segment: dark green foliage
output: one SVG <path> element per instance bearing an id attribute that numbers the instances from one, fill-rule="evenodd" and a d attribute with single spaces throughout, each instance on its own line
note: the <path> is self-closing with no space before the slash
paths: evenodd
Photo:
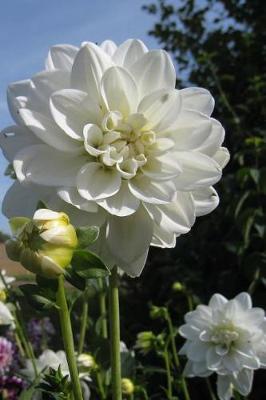
<path id="1" fill-rule="evenodd" d="M 151 249 L 148 261 L 140 280 L 127 279 L 123 284 L 121 306 L 123 336 L 128 343 L 132 343 L 138 332 L 148 330 L 158 333 L 163 327 L 159 320 L 152 321 L 149 317 L 148 303 L 152 303 L 159 306 L 168 305 L 176 325 L 183 323 L 183 314 L 188 311 L 190 303 L 207 302 L 213 293 L 219 292 L 230 298 L 240 292 L 249 290 L 253 295 L 253 304 L 266 308 L 265 287 L 266 261 L 266 219 L 265 215 L 266 201 L 266 11 L 264 1 L 214 0 L 181 0 L 177 1 L 157 0 L 152 4 L 144 6 L 145 10 L 158 19 L 149 33 L 159 41 L 159 46 L 169 51 L 175 60 L 178 79 L 176 87 L 200 86 L 210 90 L 216 101 L 214 115 L 226 129 L 225 145 L 231 153 L 230 163 L 225 169 L 221 182 L 215 187 L 220 197 L 220 206 L 210 215 L 198 218 L 190 233 L 179 238 L 175 249 Z M 192 399 L 207 398 L 205 382 L 201 380 L 190 381 Z M 159 374 L 149 376 L 148 392 L 150 396 L 158 396 L 160 382 Z M 261 375 L 259 371 L 256 375 L 253 393 L 249 398 L 259 400 L 264 398 L 263 385 L 259 383 Z M 172 290 L 173 285 L 176 280 L 184 284 L 186 289 L 180 292 Z M 145 361 L 156 367 L 156 361 L 152 357 Z M 178 338 L 178 346 L 182 346 L 183 340 Z"/>

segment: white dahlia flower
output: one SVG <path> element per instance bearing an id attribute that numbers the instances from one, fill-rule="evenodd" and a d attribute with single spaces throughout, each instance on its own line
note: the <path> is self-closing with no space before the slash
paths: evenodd
<path id="1" fill-rule="evenodd" d="M 149 246 L 174 247 L 177 236 L 188 232 L 198 216 L 211 212 L 218 204 L 218 195 L 212 186 L 221 178 L 222 169 L 229 159 L 228 151 L 221 146 L 224 139 L 224 129 L 218 121 L 210 117 L 214 106 L 214 100 L 208 91 L 201 88 L 175 89 L 176 77 L 174 66 L 168 54 L 162 50 L 148 50 L 142 41 L 129 39 L 118 47 L 111 41 L 106 41 L 98 46 L 91 42 L 82 43 L 81 48 L 68 45 L 58 45 L 51 48 L 47 57 L 45 70 L 29 79 L 11 84 L 8 89 L 8 102 L 11 113 L 17 125 L 5 129 L 2 134 L 1 143 L 4 154 L 13 165 L 18 180 L 9 191 L 4 202 L 3 211 L 8 217 L 21 214 L 21 204 L 32 212 L 32 205 L 42 198 L 52 208 L 62 209 L 62 203 L 68 206 L 66 212 L 83 224 L 88 223 L 102 226 L 101 247 L 110 264 L 115 263 L 131 276 L 139 276 L 145 263 Z"/>
<path id="2" fill-rule="evenodd" d="M 217 387 L 218 395 L 220 400 L 230 400 L 233 394 L 233 389 L 246 396 L 250 393 L 252 386 L 254 370 L 261 368 L 266 368 L 266 320 L 264 310 L 260 308 L 252 308 L 252 300 L 248 293 L 243 292 L 238 295 L 232 300 L 228 301 L 225 297 L 219 294 L 213 295 L 208 305 L 199 305 L 196 310 L 186 314 L 185 318 L 186 324 L 180 327 L 179 331 L 181 335 L 187 339 L 184 345 L 180 351 L 180 354 L 186 355 L 189 360 L 184 370 L 184 374 L 189 377 L 206 377 L 210 375 L 214 372 L 218 373 Z"/>

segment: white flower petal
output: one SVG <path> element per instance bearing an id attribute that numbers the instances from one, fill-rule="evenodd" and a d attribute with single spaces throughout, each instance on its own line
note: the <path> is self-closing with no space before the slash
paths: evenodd
<path id="1" fill-rule="evenodd" d="M 243 310 L 247 310 L 252 308 L 252 300 L 250 294 L 246 292 L 243 292 L 239 294 L 233 299 L 239 302 L 243 309 Z"/>
<path id="2" fill-rule="evenodd" d="M 64 89 L 54 93 L 50 99 L 50 108 L 54 119 L 58 126 L 72 138 L 83 141 L 83 128 L 88 122 L 97 124 L 100 124 L 101 118 L 102 117 L 99 105 L 92 100 L 88 94 L 79 90 L 71 89 Z"/>
<path id="3" fill-rule="evenodd" d="M 214 160 L 207 156 L 203 154 L 196 152 L 177 152 L 176 157 L 180 164 L 183 171 L 175 180 L 176 188 L 179 190 L 195 190 L 203 187 L 210 186 L 214 184 L 220 180 L 222 172 L 220 167 Z"/>
<path id="4" fill-rule="evenodd" d="M 213 155 L 213 159 L 223 168 L 226 166 L 230 159 L 230 155 L 228 149 L 224 147 L 222 147 Z"/>
<path id="5" fill-rule="evenodd" d="M 178 235 L 172 232 L 167 231 L 165 228 L 160 225 L 159 225 L 154 222 L 153 235 L 151 245 L 156 247 L 165 248 L 174 248 L 176 245 L 176 237 L 180 235 Z"/>
<path id="6" fill-rule="evenodd" d="M 161 132 L 165 131 L 177 120 L 179 112 L 181 109 L 181 97 L 178 90 L 173 89 L 160 89 L 144 97 L 140 103 L 138 107 L 138 112 L 143 114 L 148 121 L 145 129 L 150 129 L 160 133 Z"/>
<path id="7" fill-rule="evenodd" d="M 37 210 L 36 210 L 33 216 L 33 220 L 39 221 L 52 220 L 56 219 L 60 217 L 60 213 L 55 211 L 53 211 L 49 209 L 42 208 Z"/>
<path id="8" fill-rule="evenodd" d="M 126 181 L 122 181 L 121 186 L 118 192 L 114 195 L 105 199 L 96 201 L 98 204 L 109 212 L 110 214 L 118 216 L 123 217 L 130 215 L 136 212 L 140 204 L 140 200 L 135 197 L 131 193 L 128 188 L 128 184 Z"/>
<path id="9" fill-rule="evenodd" d="M 37 207 L 38 201 L 42 200 L 45 201 L 49 197 L 51 189 L 44 186 L 30 185 L 23 186 L 17 180 L 9 189 L 6 194 L 3 201 L 2 206 L 2 213 L 8 218 L 15 217 L 23 215 L 23 216 L 32 218 L 32 216 Z"/>
<path id="10" fill-rule="evenodd" d="M 57 192 L 60 198 L 66 202 L 72 205 L 81 210 L 87 211 L 90 212 L 95 212 L 98 210 L 98 206 L 95 202 L 86 200 L 82 197 L 81 197 L 76 188 L 72 187 L 66 187 L 59 189 Z"/>
<path id="11" fill-rule="evenodd" d="M 228 303 L 228 301 L 225 297 L 220 294 L 214 294 L 211 298 L 209 302 L 209 306 L 213 309 L 219 309 L 217 310 L 224 309 L 224 305 Z"/>
<path id="12" fill-rule="evenodd" d="M 74 59 L 79 49 L 77 47 L 70 45 L 64 44 L 66 45 L 56 45 L 51 47 L 48 54 L 45 65 L 47 70 L 57 70 L 55 69 L 71 71 Z"/>
<path id="13" fill-rule="evenodd" d="M 144 54 L 148 52 L 148 50 L 144 43 L 140 40 L 134 39 L 128 39 L 119 46 L 113 55 L 112 60 L 118 65 L 120 65 L 128 69 L 129 67 L 141 58 Z"/>
<path id="14" fill-rule="evenodd" d="M 166 154 L 154 156 L 149 156 L 147 162 L 141 169 L 144 175 L 154 180 L 158 181 L 169 180 L 178 176 L 179 176 L 182 171 L 179 163 L 177 158 L 175 156 L 175 152 L 172 156 L 171 151 Z"/>
<path id="15" fill-rule="evenodd" d="M 232 381 L 236 390 L 241 394 L 244 396 L 246 396 L 251 392 L 253 381 L 254 374 L 253 370 L 243 369 L 237 375 L 233 377 Z"/>
<path id="16" fill-rule="evenodd" d="M 105 40 L 100 44 L 100 48 L 106 53 L 110 56 L 112 57 L 115 52 L 117 48 L 117 45 L 111 40 Z"/>
<path id="17" fill-rule="evenodd" d="M 20 115 L 25 125 L 43 142 L 47 144 L 53 148 L 58 150 L 70 153 L 78 153 L 82 152 L 82 147 L 79 142 L 71 138 L 67 135 L 56 124 L 53 120 L 38 112 L 26 109 L 20 109 Z"/>
<path id="18" fill-rule="evenodd" d="M 145 203 L 144 205 L 154 221 L 160 226 L 164 229 L 169 232 L 173 232 L 176 234 L 182 234 L 188 232 L 195 221 L 194 206 L 191 197 L 190 193 L 185 193 L 179 192 L 176 196 L 175 200 L 169 204 L 163 205 L 157 205 Z"/>
<path id="19" fill-rule="evenodd" d="M 1 132 L 0 137 L 0 146 L 6 159 L 12 162 L 16 153 L 23 148 L 35 144 L 40 144 L 41 142 L 30 130 L 25 127 L 14 125 L 16 126 L 11 126 L 6 128 Z"/>
<path id="20" fill-rule="evenodd" d="M 200 331 L 199 329 L 195 327 L 188 324 L 185 324 L 181 326 L 178 331 L 181 336 L 184 337 L 189 340 L 197 340 L 199 339 Z M 188 343 L 187 341 L 186 343 Z"/>
<path id="21" fill-rule="evenodd" d="M 190 360 L 197 362 L 205 360 L 207 349 L 208 351 L 209 345 L 203 342 L 199 341 L 194 341 L 189 343 L 187 351 L 187 355 Z"/>
<path id="22" fill-rule="evenodd" d="M 34 75 L 31 79 L 33 86 L 34 90 L 28 92 L 28 100 L 29 104 L 27 108 L 38 111 L 42 114 L 50 117 L 50 113 L 49 102 L 50 97 L 54 92 L 59 90 L 64 89 L 70 88 L 70 74 L 68 71 L 60 70 L 55 70 L 51 71 L 44 71 Z"/>
<path id="23" fill-rule="evenodd" d="M 71 83 L 73 88 L 89 93 L 90 96 L 97 101 L 99 100 L 99 86 L 103 75 L 106 69 L 112 66 L 113 64 L 111 59 L 106 52 L 92 42 L 88 42 L 80 49 L 74 61 L 71 76 Z"/>
<path id="24" fill-rule="evenodd" d="M 174 183 L 169 181 L 160 181 L 158 182 L 152 181 L 148 178 L 144 176 L 137 176 L 129 181 L 129 188 L 133 195 L 143 201 L 148 203 L 159 204 L 163 204 L 170 203 L 174 198 L 176 192 Z"/>
<path id="25" fill-rule="evenodd" d="M 210 213 L 211 212 L 218 206 L 219 202 L 219 197 L 217 193 L 213 187 L 208 187 L 204 188 L 201 188 L 193 192 L 192 193 L 193 199 L 195 206 L 196 217 L 197 216 L 202 216 Z"/>
<path id="26" fill-rule="evenodd" d="M 104 73 L 101 84 L 101 93 L 104 101 L 108 110 L 113 111 L 120 111 L 123 116 L 127 116 L 131 113 L 135 112 L 138 102 L 138 90 L 136 84 L 133 79 L 131 75 L 125 69 L 121 67 L 111 67 Z"/>
<path id="27" fill-rule="evenodd" d="M 201 112 L 209 116 L 212 114 L 214 107 L 214 100 L 209 91 L 203 88 L 193 87 L 189 87 L 191 88 L 187 88 L 180 90 L 180 94 L 182 98 L 182 101 L 183 107 Z"/>
<path id="28" fill-rule="evenodd" d="M 174 66 L 169 56 L 165 51 L 161 50 L 152 50 L 147 53 L 132 65 L 131 65 L 129 69 L 135 79 L 139 89 L 140 99 L 147 95 L 157 90 L 162 89 L 175 89 L 176 77 Z"/>
<path id="29" fill-rule="evenodd" d="M 31 93 L 33 89 L 33 85 L 31 81 L 32 80 L 26 79 L 28 80 L 24 80 L 16 82 L 15 82 L 9 85 L 7 91 L 7 101 L 10 113 L 14 121 L 19 124 L 22 122 L 19 114 L 18 111 L 21 108 L 28 107 L 29 99 L 28 99 L 30 91 Z"/>
<path id="30" fill-rule="evenodd" d="M 146 253 L 149 247 L 152 237 L 153 223 L 146 211 L 140 206 L 139 209 L 133 214 L 129 216 L 121 218 L 116 216 L 110 216 L 107 231 L 107 242 L 110 252 L 119 259 L 126 265 L 130 265 L 136 261 Z M 130 272 L 130 276 L 138 276 L 140 272 L 138 268 L 136 271 L 132 270 Z M 122 267 L 119 263 L 118 266 Z"/>
<path id="31" fill-rule="evenodd" d="M 219 368 L 221 364 L 222 359 L 220 355 L 215 351 L 215 347 L 214 346 L 210 346 L 206 353 L 206 358 L 207 368 L 213 371 L 217 371 Z"/>
<path id="32" fill-rule="evenodd" d="M 102 164 L 94 162 L 89 162 L 81 168 L 77 178 L 77 188 L 80 195 L 84 198 L 88 200 L 98 200 L 106 198 L 111 196 L 115 194 L 119 191 L 121 184 L 121 178 L 119 172 L 113 169 L 108 169 L 103 167 Z"/>
<path id="33" fill-rule="evenodd" d="M 18 180 L 23 181 L 32 182 L 37 184 L 51 186 L 60 186 L 64 185 L 69 186 L 75 186 L 77 174 L 86 161 L 86 157 L 82 156 L 77 157 L 64 153 L 55 150 L 46 145 L 43 144 L 39 145 L 33 145 L 25 148 L 16 154 L 13 164 Z"/>
<path id="34" fill-rule="evenodd" d="M 233 394 L 233 389 L 231 383 L 230 377 L 226 375 L 225 376 L 219 375 L 218 374 L 217 383 L 217 391 L 219 398 L 219 400 L 229 400 L 232 398 Z"/>
<path id="35" fill-rule="evenodd" d="M 135 260 L 131 262 L 126 261 L 118 256 L 114 257 L 114 263 L 119 266 L 119 268 L 132 278 L 135 278 L 140 276 L 145 266 L 148 254 L 149 249 L 146 249 L 142 255 L 140 256 Z"/>

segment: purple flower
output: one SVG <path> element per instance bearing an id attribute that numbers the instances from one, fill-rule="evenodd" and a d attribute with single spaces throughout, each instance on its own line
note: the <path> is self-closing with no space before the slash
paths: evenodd
<path id="1" fill-rule="evenodd" d="M 0 337 L 0 374 L 2 374 L 7 370 L 9 369 L 13 360 L 13 345 L 10 341 L 3 337 Z"/>
<path id="2" fill-rule="evenodd" d="M 23 381 L 19 378 L 15 376 L 0 376 L 0 392 L 3 397 L 3 399 L 13 400 L 17 400 L 19 395 L 23 389 L 25 385 Z"/>
<path id="3" fill-rule="evenodd" d="M 50 336 L 54 335 L 55 334 L 55 330 L 53 325 L 50 320 L 49 317 L 45 317 L 41 319 L 33 318 L 28 323 L 27 327 L 29 338 L 33 346 L 34 350 L 38 352 L 43 350 L 43 348 L 46 348 L 50 340 Z"/>

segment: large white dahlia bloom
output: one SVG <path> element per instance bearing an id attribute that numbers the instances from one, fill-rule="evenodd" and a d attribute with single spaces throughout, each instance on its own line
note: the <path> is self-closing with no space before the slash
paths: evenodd
<path id="1" fill-rule="evenodd" d="M 102 226 L 102 248 L 110 264 L 110 258 L 131 276 L 139 275 L 145 263 L 149 246 L 174 247 L 177 236 L 188 232 L 195 221 L 195 217 L 211 212 L 218 205 L 218 196 L 212 185 L 219 181 L 222 170 L 229 158 L 227 150 L 221 146 L 224 139 L 224 129 L 218 121 L 210 117 L 214 106 L 213 98 L 207 90 L 199 88 L 175 89 L 176 77 L 174 66 L 168 54 L 162 50 L 150 50 L 139 40 L 127 40 L 118 47 L 111 41 L 106 41 L 98 46 L 91 42 L 85 42 L 78 48 L 68 45 L 59 45 L 51 48 L 46 61 L 46 69 L 29 79 L 11 84 L 8 90 L 8 102 L 11 113 L 17 125 L 5 129 L 1 137 L 1 144 L 5 155 L 13 164 L 19 183 L 15 183 L 6 197 L 3 208 L 6 215 L 13 216 L 21 209 L 18 200 L 29 210 L 37 198 L 46 200 L 51 208 L 59 206 L 60 202 L 75 209 L 74 214 L 83 223 L 94 223 Z"/>
<path id="2" fill-rule="evenodd" d="M 218 395 L 220 400 L 230 400 L 233 394 L 233 388 L 244 396 L 246 396 L 250 393 L 252 386 L 254 370 L 261 368 L 266 368 L 266 320 L 264 310 L 260 308 L 252 308 L 252 300 L 248 293 L 242 292 L 233 299 L 229 301 L 223 296 L 219 294 L 213 295 L 209 302 L 208 306 L 200 305 L 193 311 L 186 314 L 185 318 L 186 324 L 180 327 L 179 331 L 181 335 L 187 339 L 179 353 L 187 356 L 189 360 L 185 368 L 184 374 L 189 377 L 206 377 L 210 375 L 214 372 L 218 373 L 217 387 Z"/>

